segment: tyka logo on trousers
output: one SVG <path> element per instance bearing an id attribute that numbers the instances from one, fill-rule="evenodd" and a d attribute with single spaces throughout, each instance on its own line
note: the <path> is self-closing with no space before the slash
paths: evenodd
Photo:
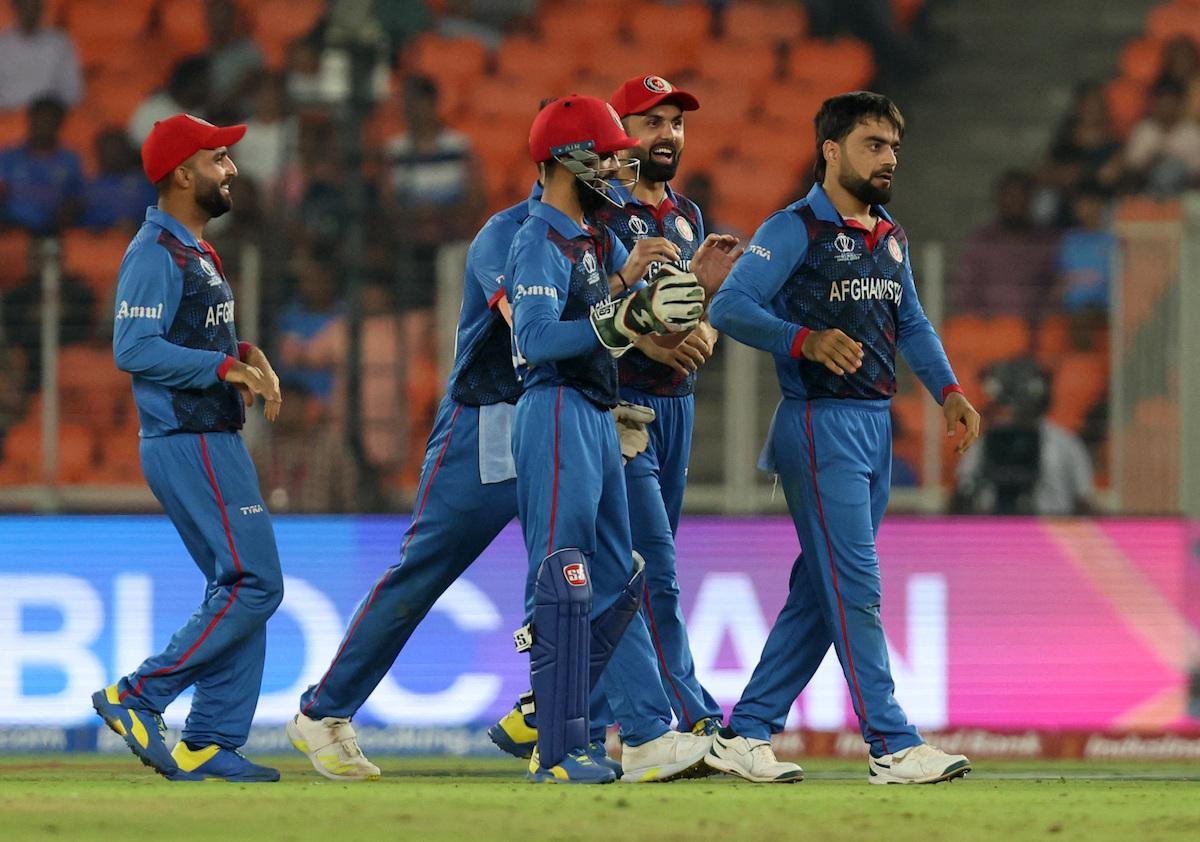
<path id="1" fill-rule="evenodd" d="M 253 505 L 240 507 L 241 515 L 247 515 L 262 513 L 265 511 L 263 505 L 259 504 L 255 504 Z"/>

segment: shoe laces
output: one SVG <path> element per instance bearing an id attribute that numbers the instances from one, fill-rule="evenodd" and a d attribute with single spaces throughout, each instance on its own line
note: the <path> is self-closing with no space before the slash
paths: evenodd
<path id="1" fill-rule="evenodd" d="M 332 742 L 338 746 L 340 752 L 347 758 L 366 757 L 357 742 L 355 733 L 349 719 L 342 717 L 328 717 L 321 721 L 328 731 Z"/>

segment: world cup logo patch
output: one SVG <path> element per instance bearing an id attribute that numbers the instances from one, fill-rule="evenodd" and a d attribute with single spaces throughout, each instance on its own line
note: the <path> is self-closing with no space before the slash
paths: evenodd
<path id="1" fill-rule="evenodd" d="M 647 90 L 655 94 L 670 93 L 673 89 L 672 85 L 663 78 L 655 75 L 651 75 L 643 78 L 643 83 Z"/>
<path id="2" fill-rule="evenodd" d="M 694 240 L 694 233 L 688 221 L 683 216 L 677 216 L 675 220 L 675 226 L 677 231 L 682 238 L 690 242 Z"/>
<path id="3" fill-rule="evenodd" d="M 898 242 L 895 237 L 890 237 L 888 240 L 887 246 L 889 253 L 894 260 L 899 263 L 903 263 L 903 252 Z"/>
<path id="4" fill-rule="evenodd" d="M 640 217 L 634 216 L 630 218 L 629 224 L 631 233 L 636 237 L 643 237 L 647 235 L 649 231 L 649 225 Z"/>
<path id="5" fill-rule="evenodd" d="M 583 266 L 586 271 L 590 273 L 595 272 L 597 267 L 597 262 L 595 257 L 592 252 L 589 251 L 584 254 L 582 261 Z"/>

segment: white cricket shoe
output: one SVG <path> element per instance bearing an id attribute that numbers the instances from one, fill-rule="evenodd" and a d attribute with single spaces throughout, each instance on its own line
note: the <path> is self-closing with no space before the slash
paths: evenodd
<path id="1" fill-rule="evenodd" d="M 639 746 L 624 745 L 622 751 L 622 781 L 627 783 L 667 781 L 683 777 L 699 777 L 707 773 L 704 759 L 712 743 L 712 737 L 674 731 L 668 731 L 661 736 Z"/>
<path id="2" fill-rule="evenodd" d="M 964 776 L 971 770 L 971 763 L 966 756 L 948 754 L 933 746 L 925 743 L 877 758 L 869 756 L 869 783 L 874 784 L 926 784 L 944 781 Z"/>
<path id="3" fill-rule="evenodd" d="M 796 763 L 778 761 L 769 741 L 738 736 L 726 738 L 717 733 L 705 761 L 708 766 L 755 783 L 794 783 L 804 780 L 804 770 Z"/>
<path id="4" fill-rule="evenodd" d="M 343 781 L 378 780 L 381 775 L 380 769 L 368 760 L 357 743 L 355 732 L 349 719 L 330 717 L 314 720 L 298 712 L 295 717 L 287 723 L 286 732 L 293 746 L 308 757 L 316 771 L 327 779 Z"/>

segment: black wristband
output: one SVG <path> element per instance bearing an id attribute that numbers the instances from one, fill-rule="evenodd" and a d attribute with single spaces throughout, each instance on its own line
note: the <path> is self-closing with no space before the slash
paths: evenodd
<path id="1" fill-rule="evenodd" d="M 615 272 L 620 280 L 625 290 L 628 291 L 629 287 L 620 270 L 616 270 Z"/>

